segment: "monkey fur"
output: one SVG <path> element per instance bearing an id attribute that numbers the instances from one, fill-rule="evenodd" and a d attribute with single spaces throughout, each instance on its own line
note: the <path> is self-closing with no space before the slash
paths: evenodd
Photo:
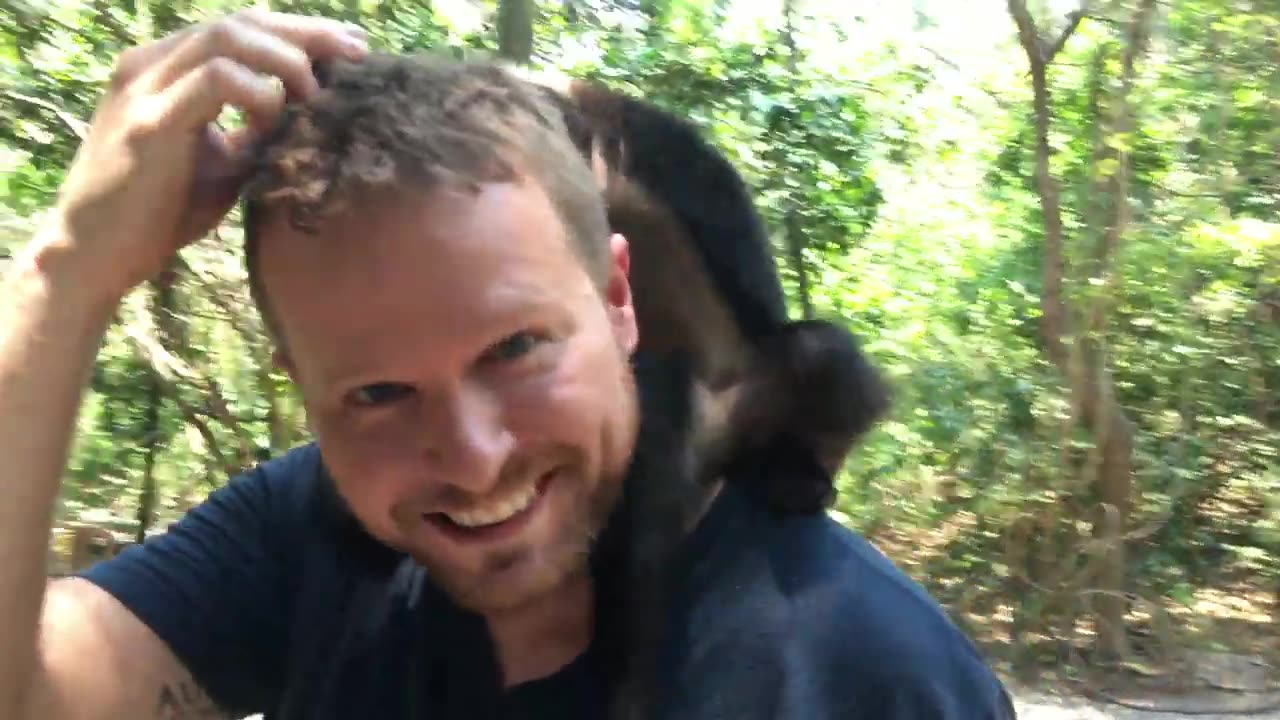
<path id="1" fill-rule="evenodd" d="M 611 675 L 613 720 L 644 720 L 654 716 L 661 696 L 656 687 L 669 581 L 666 573 L 684 537 L 696 523 L 720 479 L 744 488 L 779 515 L 821 512 L 835 497 L 835 477 L 852 449 L 889 407 L 888 390 L 847 329 L 829 320 L 790 321 L 766 228 L 739 173 L 693 124 L 647 103 L 593 84 L 574 82 L 565 90 L 546 90 L 560 107 L 572 139 L 595 171 L 605 199 L 610 226 L 629 241 L 631 286 L 640 337 L 634 360 L 642 420 L 633 463 L 624 485 L 623 501 L 597 547 L 597 640 Z"/>
<path id="2" fill-rule="evenodd" d="M 821 512 L 833 498 L 834 479 L 849 452 L 889 407 L 888 390 L 848 329 L 827 320 L 790 321 L 765 225 L 740 174 L 694 125 L 654 105 L 590 83 L 576 82 L 555 95 L 575 144 L 596 169 L 604 194 L 611 228 L 628 239 L 631 258 L 630 278 L 639 331 L 638 353 L 656 355 L 684 354 L 690 364 L 699 411 L 692 430 L 697 460 L 696 479 L 706 483 L 719 478 L 745 484 L 778 513 Z M 776 454 L 775 449 L 801 463 L 788 471 L 770 475 L 740 471 Z"/>

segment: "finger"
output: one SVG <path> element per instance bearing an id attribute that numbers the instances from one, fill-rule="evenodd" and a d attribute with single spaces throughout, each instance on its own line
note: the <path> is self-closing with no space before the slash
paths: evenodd
<path id="1" fill-rule="evenodd" d="M 152 126 L 172 126 L 193 131 L 200 130 L 215 120 L 225 105 L 229 104 L 246 112 L 255 127 L 267 127 L 284 107 L 284 91 L 278 84 L 239 63 L 224 57 L 212 59 L 188 73 L 152 100 L 148 109 L 152 116 L 142 121 Z"/>
<path id="2" fill-rule="evenodd" d="M 325 18 L 255 10 L 247 11 L 240 16 L 244 22 L 257 26 L 300 47 L 314 60 L 326 60 L 336 57 L 345 57 L 357 60 L 363 58 L 368 52 L 367 35 L 364 29 L 357 25 Z"/>
<path id="3" fill-rule="evenodd" d="M 252 70 L 279 78 L 292 93 L 306 97 L 319 86 L 311 68 L 311 60 L 303 49 L 279 37 L 247 23 L 232 21 L 223 21 L 191 36 L 149 74 L 148 86 L 155 91 L 161 91 L 212 58 L 227 58 Z"/>
<path id="4" fill-rule="evenodd" d="M 222 133 L 223 146 L 231 157 L 243 157 L 261 136 L 264 130 L 251 126 L 246 126 Z"/>
<path id="5" fill-rule="evenodd" d="M 185 42 L 203 26 L 194 25 L 157 40 L 127 49 L 119 56 L 113 69 L 112 82 L 118 85 L 128 83 L 148 71 L 166 56 L 173 52 L 176 47 Z"/>
<path id="6" fill-rule="evenodd" d="M 183 236 L 185 240 L 193 239 L 202 234 L 222 218 L 234 203 L 245 178 L 247 167 L 242 153 L 233 146 L 232 137 L 239 135 L 241 131 L 221 132 L 211 126 L 206 126 L 206 132 L 196 158 L 196 167 L 191 199 L 190 212 L 187 217 L 188 227 L 184 228 Z"/>
<path id="7" fill-rule="evenodd" d="M 196 184 L 240 179 L 248 167 L 248 153 L 256 136 L 250 128 L 244 127 L 228 131 L 222 131 L 211 125 L 207 127 L 206 136 L 202 150 L 197 156 Z"/>

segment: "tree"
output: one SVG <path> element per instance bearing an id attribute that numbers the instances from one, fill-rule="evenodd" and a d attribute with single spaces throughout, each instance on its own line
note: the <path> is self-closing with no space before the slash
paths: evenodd
<path id="1" fill-rule="evenodd" d="M 1043 218 L 1042 283 L 1040 299 L 1042 340 L 1047 355 L 1066 377 L 1073 402 L 1073 413 L 1092 435 L 1095 451 L 1086 469 L 1093 474 L 1100 508 L 1093 525 L 1099 555 L 1097 584 L 1103 593 L 1096 618 L 1100 656 L 1114 660 L 1126 656 L 1124 615 L 1126 611 L 1125 530 L 1132 502 L 1133 426 L 1119 400 L 1103 334 L 1116 276 L 1111 267 L 1129 221 L 1128 175 L 1134 119 L 1130 101 L 1138 60 L 1146 49 L 1156 0 L 1142 0 L 1130 21 L 1122 63 L 1120 87 L 1111 99 L 1113 112 L 1105 127 L 1103 145 L 1096 156 L 1108 166 L 1097 171 L 1107 178 L 1109 216 L 1094 255 L 1089 285 L 1103 289 L 1073 304 L 1065 297 L 1064 226 L 1059 182 L 1051 168 L 1050 129 L 1054 119 L 1049 80 L 1051 64 L 1089 12 L 1087 5 L 1069 15 L 1066 27 L 1052 42 L 1044 39 L 1024 0 L 1008 0 L 1008 6 L 1029 64 L 1033 94 L 1036 166 L 1035 177 Z"/>
<path id="2" fill-rule="evenodd" d="M 527 64 L 532 58 L 534 47 L 534 17 L 536 9 L 534 0 L 499 0 L 497 24 L 498 32 L 498 51 L 501 56 L 522 64 Z"/>

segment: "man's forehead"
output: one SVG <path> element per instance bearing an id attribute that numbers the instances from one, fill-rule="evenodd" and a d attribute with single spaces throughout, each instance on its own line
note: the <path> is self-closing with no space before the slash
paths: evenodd
<path id="1" fill-rule="evenodd" d="M 267 253 L 273 246 L 295 262 L 298 256 L 324 256 L 335 261 L 347 258 L 369 261 L 414 255 L 424 259 L 434 256 L 435 264 L 478 262 L 492 263 L 505 258 L 553 260 L 556 250 L 568 249 L 565 229 L 553 207 L 535 183 L 502 183 L 485 183 L 475 190 L 444 187 L 425 190 L 406 188 L 357 192 L 338 200 L 333 211 L 304 227 L 294 226 L 286 207 L 272 212 L 259 227 L 259 243 Z"/>
<path id="2" fill-rule="evenodd" d="M 326 298 L 327 308 L 313 308 L 299 325 L 304 339 L 300 350 L 307 353 L 313 376 L 325 386 L 348 384 L 355 378 L 375 378 L 380 375 L 415 370 L 428 360 L 446 365 L 470 363 L 476 354 L 509 334 L 528 328 L 562 328 L 574 318 L 570 286 L 559 288 L 531 279 L 512 278 L 509 282 L 475 284 L 472 293 L 442 302 L 426 292 L 417 300 L 400 301 L 390 293 L 364 305 L 353 315 L 350 304 L 337 297 Z"/>
<path id="3" fill-rule="evenodd" d="M 314 345 L 325 354 L 347 355 L 346 349 L 385 347 L 398 331 L 446 343 L 491 333 L 535 315 L 552 315 L 582 300 L 582 293 L 595 290 L 580 262 L 568 248 L 555 215 L 512 188 L 477 195 L 469 207 L 458 200 L 388 203 L 383 199 L 350 206 L 311 235 L 292 228 L 280 218 L 265 237 L 262 262 L 264 281 L 286 335 L 306 334 L 294 346 Z"/>

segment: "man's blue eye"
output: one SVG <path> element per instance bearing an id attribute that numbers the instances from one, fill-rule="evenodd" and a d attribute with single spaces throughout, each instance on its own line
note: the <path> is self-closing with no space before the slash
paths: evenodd
<path id="1" fill-rule="evenodd" d="M 374 383 L 356 389 L 352 394 L 352 398 L 358 405 L 371 406 L 379 406 L 397 401 L 407 396 L 412 390 L 409 386 L 395 383 Z"/>
<path id="2" fill-rule="evenodd" d="M 490 348 L 486 354 L 486 359 L 502 362 L 517 360 L 530 352 L 538 345 L 539 337 L 527 332 L 520 332 L 508 337 Z"/>

